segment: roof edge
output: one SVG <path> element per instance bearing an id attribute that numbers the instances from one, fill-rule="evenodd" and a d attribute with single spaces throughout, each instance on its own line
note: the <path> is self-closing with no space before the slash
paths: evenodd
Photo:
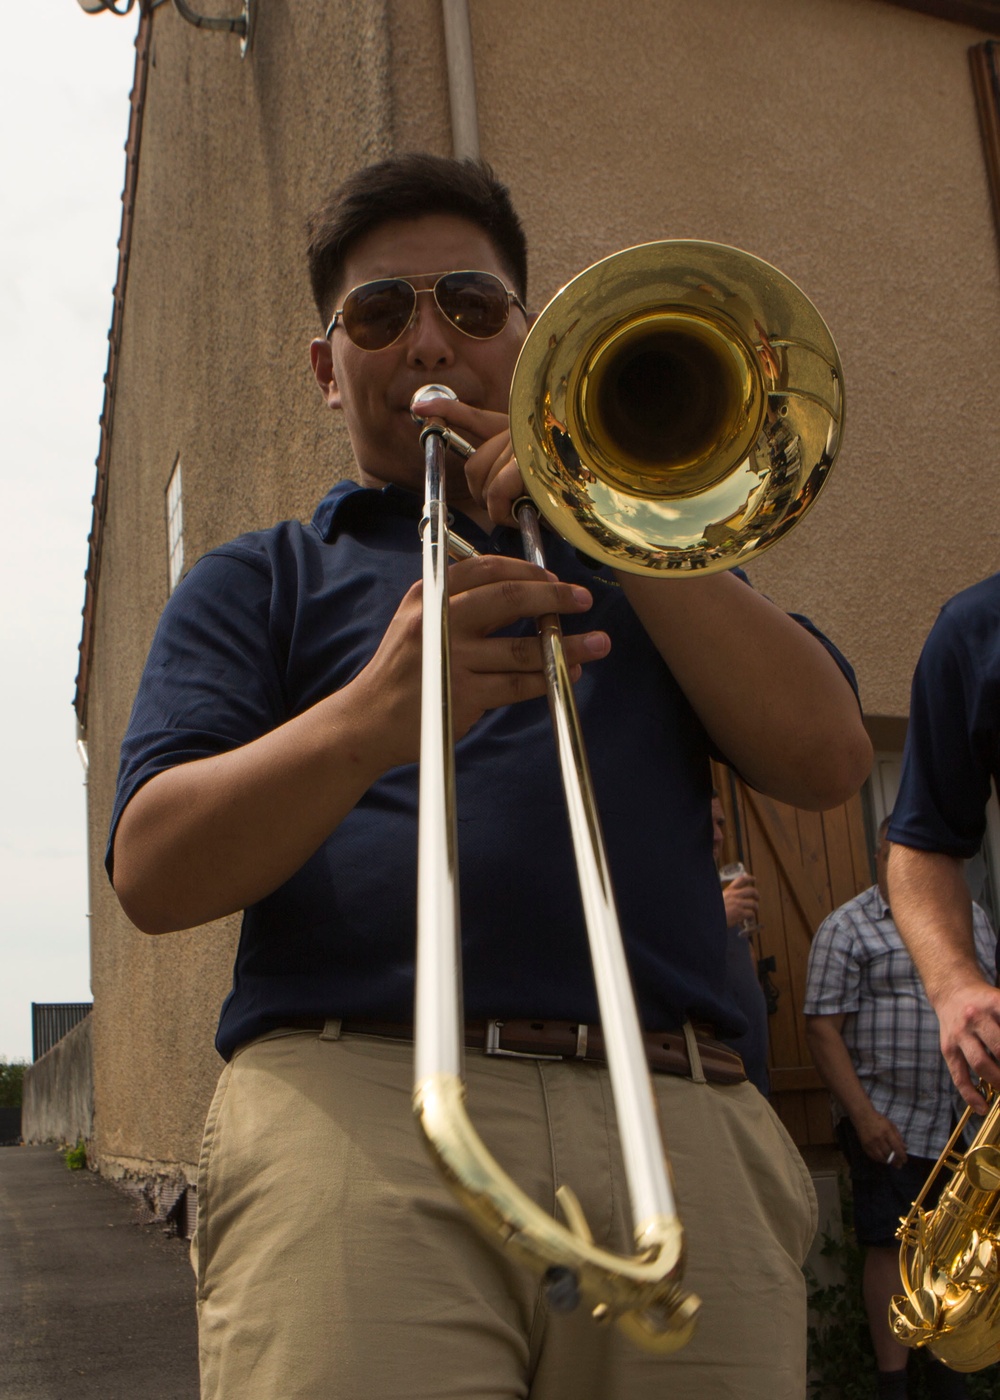
<path id="1" fill-rule="evenodd" d="M 81 729 L 86 729 L 87 706 L 94 640 L 95 618 L 106 512 L 114 414 L 125 300 L 134 218 L 142 128 L 148 75 L 152 25 L 152 11 L 143 6 L 136 37 L 136 65 L 130 99 L 129 129 L 125 146 L 126 162 L 121 230 L 118 242 L 119 255 L 109 339 L 108 366 L 104 377 L 105 391 L 100 423 L 100 437 L 96 468 L 96 483 L 92 503 L 92 518 L 82 614 L 83 619 L 74 707 Z"/>

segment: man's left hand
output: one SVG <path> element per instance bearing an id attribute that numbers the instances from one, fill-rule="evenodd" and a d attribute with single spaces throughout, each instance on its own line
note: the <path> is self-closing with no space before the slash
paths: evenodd
<path id="1" fill-rule="evenodd" d="M 525 494 L 524 484 L 513 455 L 507 414 L 471 407 L 457 400 L 435 399 L 418 405 L 413 412 L 423 418 L 439 417 L 477 449 L 465 462 L 465 473 L 470 493 L 477 505 L 486 510 L 495 525 L 517 526 L 511 508 L 516 500 Z"/>

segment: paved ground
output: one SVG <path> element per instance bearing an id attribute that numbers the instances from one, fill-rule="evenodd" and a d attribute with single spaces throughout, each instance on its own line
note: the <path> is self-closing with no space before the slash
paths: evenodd
<path id="1" fill-rule="evenodd" d="M 0 1395 L 5 1400 L 198 1400 L 198 1385 L 193 1273 L 188 1262 L 186 1243 L 164 1235 L 162 1226 L 141 1223 L 137 1207 L 114 1186 L 88 1171 L 70 1172 L 52 1147 L 0 1147 Z"/>

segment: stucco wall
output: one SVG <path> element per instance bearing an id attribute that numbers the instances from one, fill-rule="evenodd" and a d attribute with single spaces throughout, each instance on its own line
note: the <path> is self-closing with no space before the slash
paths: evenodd
<path id="1" fill-rule="evenodd" d="M 847 372 L 848 426 L 842 460 L 808 522 L 751 570 L 778 602 L 814 615 L 855 661 L 870 714 L 904 716 L 912 664 L 940 601 L 996 566 L 994 456 L 999 376 L 1000 276 L 966 59 L 975 32 L 873 0 L 545 0 L 471 0 L 483 153 L 511 184 L 533 244 L 533 301 L 538 306 L 580 267 L 624 245 L 675 235 L 737 243 L 776 263 L 810 293 L 835 332 Z M 104 1159 L 129 1167 L 196 1161 L 201 1121 L 220 1065 L 211 1046 L 218 1006 L 228 987 L 237 921 L 155 940 L 135 932 L 119 910 L 101 869 L 120 738 L 154 624 L 167 595 L 164 490 L 178 456 L 184 479 L 185 557 L 281 516 L 306 516 L 329 481 L 351 470 L 346 437 L 311 383 L 307 342 L 318 330 L 304 271 L 302 220 L 324 190 L 357 164 L 396 148 L 451 151 L 439 0 L 260 0 L 252 54 L 241 62 L 235 39 L 187 27 L 168 5 L 156 9 L 122 347 L 89 706 L 96 1133 Z"/>
<path id="2" fill-rule="evenodd" d="M 91 1016 L 87 1016 L 67 1033 L 55 1046 L 26 1069 L 24 1077 L 21 1130 L 23 1141 L 32 1144 L 51 1142 L 74 1144 L 81 1138 L 88 1142 L 92 1137 L 94 1113 L 92 1037 Z"/>
<path id="3" fill-rule="evenodd" d="M 847 384 L 848 424 L 841 461 L 808 523 L 752 570 L 755 580 L 781 602 L 816 616 L 857 665 L 867 711 L 905 716 L 912 665 L 937 608 L 948 595 L 998 567 L 994 523 L 1000 498 L 994 465 L 1000 395 L 1000 277 L 966 52 L 976 32 L 872 0 L 716 0 L 615 6 L 566 0 L 508 0 L 502 5 L 472 4 L 484 154 L 509 176 L 533 238 L 536 297 L 547 296 L 572 270 L 630 243 L 671 236 L 712 238 L 754 250 L 799 282 L 823 312 L 840 346 Z"/>

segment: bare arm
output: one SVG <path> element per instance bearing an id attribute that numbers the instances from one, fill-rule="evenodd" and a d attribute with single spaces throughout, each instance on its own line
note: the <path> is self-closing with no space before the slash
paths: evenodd
<path id="1" fill-rule="evenodd" d="M 825 1085 L 841 1104 L 851 1120 L 866 1154 L 874 1160 L 885 1163 L 893 1153 L 893 1167 L 902 1167 L 907 1157 L 904 1140 L 895 1125 L 874 1108 L 858 1078 L 848 1049 L 842 1037 L 845 1013 L 831 1015 L 814 1015 L 805 1017 L 806 1038 L 816 1067 Z"/>
<path id="2" fill-rule="evenodd" d="M 985 1102 L 975 1086 L 974 1077 L 1000 1087 L 1000 991 L 985 978 L 976 958 L 972 927 L 972 902 L 964 878 L 963 861 L 956 857 L 894 844 L 890 850 L 888 873 L 893 918 L 915 962 L 940 1023 L 942 1051 L 955 1082 L 965 1101 L 985 1112 Z"/>
<path id="3" fill-rule="evenodd" d="M 619 574 L 618 582 L 716 744 L 750 784 L 782 801 L 816 811 L 837 805 L 857 791 L 871 767 L 871 748 L 852 688 L 822 643 L 776 606 L 731 574 L 679 581 Z"/>
<path id="4" fill-rule="evenodd" d="M 405 597 L 370 664 L 349 685 L 257 740 L 225 753 L 176 766 L 155 776 L 135 793 L 122 815 L 115 840 L 114 884 L 124 910 L 138 927 L 153 934 L 194 926 L 247 906 L 274 890 L 302 866 L 378 777 L 392 767 L 416 761 L 419 750 L 421 587 L 416 584 Z M 588 592 L 565 585 L 522 561 L 490 556 L 454 565 L 449 573 L 455 732 L 460 737 L 488 709 L 546 693 L 538 638 L 496 637 L 493 633 L 522 617 L 549 611 L 580 614 L 591 605 Z M 566 652 L 571 668 L 605 654 L 610 643 L 604 633 L 574 635 Z"/>

